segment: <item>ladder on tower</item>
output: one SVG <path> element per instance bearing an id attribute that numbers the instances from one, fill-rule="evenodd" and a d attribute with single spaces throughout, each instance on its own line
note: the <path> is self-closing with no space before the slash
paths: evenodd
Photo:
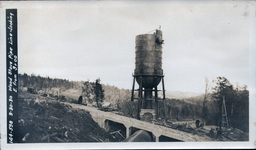
<path id="1" fill-rule="evenodd" d="M 224 127 L 229 127 L 229 120 L 228 119 L 226 107 L 225 96 L 223 96 L 222 112 L 221 121 L 221 126 Z"/>

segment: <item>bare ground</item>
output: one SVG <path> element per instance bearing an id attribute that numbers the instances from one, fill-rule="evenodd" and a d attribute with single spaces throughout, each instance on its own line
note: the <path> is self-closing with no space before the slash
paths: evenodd
<path id="1" fill-rule="evenodd" d="M 71 109 L 72 107 L 59 102 L 52 98 L 47 97 L 43 97 L 35 94 L 31 94 L 26 92 L 20 92 L 19 95 L 19 133 L 19 138 L 18 136 L 20 142 L 30 143 L 65 142 L 115 142 L 115 139 L 108 133 L 104 129 L 100 128 L 96 122 L 92 119 L 89 113 L 84 110 L 78 109 Z"/>

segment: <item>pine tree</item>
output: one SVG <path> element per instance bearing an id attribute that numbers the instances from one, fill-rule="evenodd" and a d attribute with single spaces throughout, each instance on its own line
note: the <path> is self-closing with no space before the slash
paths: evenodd
<path id="1" fill-rule="evenodd" d="M 91 97 L 93 94 L 93 87 L 91 83 L 89 81 L 88 79 L 88 81 L 84 82 L 84 84 L 82 88 L 82 93 L 83 97 L 86 97 L 88 102 L 88 103 L 92 103 L 92 101 Z"/>
<path id="2" fill-rule="evenodd" d="M 95 88 L 94 86 L 94 91 L 96 98 L 97 107 L 100 107 L 102 102 L 103 102 L 104 95 L 104 91 L 100 82 L 100 78 L 98 78 L 97 80 L 96 78 Z"/>
<path id="3" fill-rule="evenodd" d="M 213 89 L 213 96 L 218 106 L 219 112 L 219 119 L 220 119 L 218 123 L 221 128 L 221 119 L 222 113 L 223 101 L 223 97 L 225 98 L 227 113 L 228 120 L 230 121 L 229 119 L 231 115 L 232 106 L 236 98 L 235 97 L 236 92 L 233 87 L 233 86 L 229 81 L 229 80 L 224 77 L 217 77 L 216 85 Z"/>

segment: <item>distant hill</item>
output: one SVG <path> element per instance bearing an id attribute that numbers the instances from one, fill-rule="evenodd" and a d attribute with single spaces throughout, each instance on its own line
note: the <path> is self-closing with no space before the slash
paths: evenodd
<path id="1" fill-rule="evenodd" d="M 197 104 L 198 102 L 201 103 L 204 101 L 204 94 L 202 94 L 197 96 L 181 99 L 184 100 L 184 101 L 189 103 L 193 103 Z M 214 100 L 214 99 L 211 94 L 208 94 L 206 98 L 206 101 L 209 102 L 213 102 Z"/>
<path id="2" fill-rule="evenodd" d="M 188 92 L 174 91 L 166 91 L 166 93 L 165 93 L 167 98 L 174 99 L 183 99 L 187 98 L 199 96 L 204 94 L 200 93 Z M 159 91 L 159 96 L 163 97 L 162 96 L 162 93 L 160 92 Z"/>
<path id="3" fill-rule="evenodd" d="M 204 98 L 204 93 L 187 92 L 177 91 L 166 91 L 166 98 L 172 99 L 176 99 L 186 101 L 184 102 L 196 104 L 199 102 L 199 103 L 203 102 Z M 208 94 L 207 98 L 205 99 L 208 101 L 213 101 L 213 96 L 212 98 L 211 94 Z M 162 93 L 159 93 L 159 96 L 162 97 Z"/>

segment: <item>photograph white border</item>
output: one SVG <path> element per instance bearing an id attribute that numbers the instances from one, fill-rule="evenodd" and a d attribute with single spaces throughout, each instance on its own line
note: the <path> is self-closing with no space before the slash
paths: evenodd
<path id="1" fill-rule="evenodd" d="M 0 63 L 1 67 L 0 72 L 1 76 L 0 83 L 2 83 L 0 86 L 1 108 L 1 149 L 169 149 L 202 148 L 231 148 L 235 149 L 246 148 L 256 148 L 255 128 L 256 124 L 256 120 L 255 116 L 256 112 L 255 105 L 256 107 L 256 90 L 255 86 L 249 88 L 250 94 L 249 98 L 250 100 L 250 104 L 249 108 L 250 112 L 250 123 L 249 127 L 250 131 L 249 138 L 249 142 L 188 142 L 178 143 L 174 142 L 168 143 L 50 143 L 41 144 L 36 143 L 30 144 L 6 144 L 6 85 L 6 60 L 5 33 L 5 9 L 14 8 L 27 8 L 34 7 L 32 8 L 63 7 L 67 7 L 73 1 L 57 1 L 53 2 L 45 1 L 9 1 L 2 2 L 0 4 L 0 28 L 1 26 L 0 35 L 0 58 L 1 62 Z M 251 17 L 251 22 L 250 53 L 250 66 L 251 72 L 250 77 L 252 85 L 256 85 L 256 34 L 256 1 L 249 1 L 252 6 L 250 12 L 255 13 L 254 17 Z M 105 3 L 111 3 L 114 5 L 117 1 L 108 1 Z M 199 1 L 202 3 L 205 1 Z M 220 1 L 216 1 L 217 4 Z"/>

